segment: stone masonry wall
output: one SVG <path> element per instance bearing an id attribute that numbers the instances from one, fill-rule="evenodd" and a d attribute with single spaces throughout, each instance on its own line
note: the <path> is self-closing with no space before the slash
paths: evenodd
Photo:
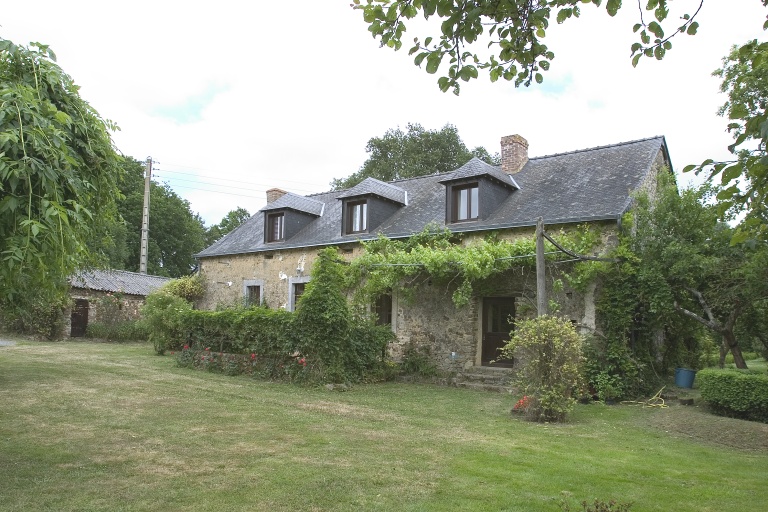
<path id="1" fill-rule="evenodd" d="M 245 285 L 251 282 L 262 287 L 262 300 L 272 309 L 289 308 L 289 292 L 291 283 L 305 281 L 311 274 L 311 270 L 320 248 L 304 248 L 298 249 L 280 250 L 251 254 L 206 258 L 200 261 L 200 271 L 206 285 L 206 296 L 196 304 L 198 308 L 212 310 L 218 305 L 241 304 L 245 297 Z M 360 248 L 357 244 L 343 247 L 340 255 L 346 259 L 351 259 L 359 254 Z"/>
<path id="2" fill-rule="evenodd" d="M 455 287 L 432 285 L 426 282 L 413 290 L 412 301 L 396 294 L 393 301 L 393 328 L 398 338 L 389 351 L 395 360 L 399 360 L 407 346 L 428 347 L 433 360 L 441 371 L 455 372 L 480 363 L 481 346 L 483 333 L 482 318 L 483 297 L 515 297 L 517 319 L 534 317 L 536 313 L 536 283 L 535 268 L 518 267 L 475 287 L 475 296 L 467 306 L 455 307 L 451 298 Z M 245 295 L 244 285 L 250 282 L 262 286 L 262 298 L 270 308 L 289 308 L 289 288 L 293 282 L 307 280 L 320 248 L 306 248 L 212 258 L 201 260 L 200 270 L 207 287 L 206 297 L 197 305 L 202 309 L 214 309 L 218 305 L 229 305 L 242 302 Z M 594 302 L 595 294 L 594 286 L 584 294 L 571 289 L 562 277 L 572 264 L 551 266 L 547 276 L 548 297 L 560 305 L 560 313 L 588 331 L 595 329 L 596 317 Z M 534 229 L 500 232 L 500 238 L 509 240 L 533 236 Z M 349 244 L 339 253 L 346 259 L 351 260 L 361 253 L 359 244 Z M 602 246 L 615 243 L 615 227 L 607 226 L 604 230 Z M 554 292 L 554 282 L 559 279 L 563 282 L 563 290 Z M 481 235 L 468 235 L 464 243 L 479 239 Z M 552 226 L 550 232 L 559 231 L 560 226 Z"/>

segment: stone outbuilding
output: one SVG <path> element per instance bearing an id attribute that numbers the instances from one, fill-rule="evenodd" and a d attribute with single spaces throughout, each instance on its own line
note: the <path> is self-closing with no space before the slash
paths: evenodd
<path id="1" fill-rule="evenodd" d="M 70 296 L 72 300 L 72 309 L 64 315 L 68 321 L 64 331 L 71 337 L 80 337 L 84 335 L 89 323 L 113 324 L 122 321 L 139 319 L 140 309 L 147 295 L 172 279 L 169 278 L 119 270 L 107 270 L 93 269 L 81 272 L 70 279 Z"/>
<path id="2" fill-rule="evenodd" d="M 474 158 L 454 171 L 386 183 L 369 177 L 353 188 L 304 196 L 277 189 L 267 191 L 267 204 L 245 223 L 197 255 L 207 291 L 199 306 L 202 310 L 236 302 L 265 303 L 270 307 L 293 310 L 311 276 L 312 265 L 320 248 L 337 245 L 345 258 L 352 259 L 361 253 L 360 241 L 375 239 L 380 233 L 390 238 L 406 238 L 430 225 L 464 234 L 464 243 L 492 233 L 503 239 L 533 235 L 538 217 L 542 217 L 549 230 L 569 229 L 584 223 L 601 227 L 609 244 L 623 216 L 631 208 L 633 192 L 644 188 L 653 194 L 659 170 L 672 171 L 666 143 L 662 136 L 529 159 L 527 141 L 518 134 L 501 138 L 501 166 L 495 166 Z M 390 348 L 395 359 L 406 345 L 427 346 L 438 368 L 452 371 L 493 364 L 516 319 L 525 316 L 535 302 L 536 279 L 520 268 L 500 278 L 465 307 L 456 307 L 451 300 L 451 291 L 424 284 L 415 291 L 416 300 L 403 301 L 394 293 L 371 305 L 382 323 L 390 324 L 399 341 Z M 566 287 L 555 296 L 561 305 L 561 313 L 586 329 L 594 329 L 599 322 L 595 310 L 595 287 L 581 294 Z"/>

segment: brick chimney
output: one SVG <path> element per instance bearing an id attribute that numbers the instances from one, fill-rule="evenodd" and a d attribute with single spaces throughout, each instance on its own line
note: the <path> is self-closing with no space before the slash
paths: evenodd
<path id="1" fill-rule="evenodd" d="M 528 143 L 526 139 L 521 136 L 516 134 L 516 135 L 505 136 L 501 138 L 501 170 L 507 174 L 511 175 L 520 171 L 528 161 Z"/>
<path id="2" fill-rule="evenodd" d="M 266 191 L 267 204 L 271 203 L 275 201 L 287 193 L 288 192 L 277 188 L 273 188 Z"/>

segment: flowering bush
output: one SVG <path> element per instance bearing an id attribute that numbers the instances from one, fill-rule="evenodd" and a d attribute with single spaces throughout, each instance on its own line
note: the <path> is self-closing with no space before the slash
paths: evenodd
<path id="1" fill-rule="evenodd" d="M 525 320 L 518 323 L 510 341 L 502 350 L 502 357 L 513 357 L 522 363 L 515 377 L 518 389 L 524 392 L 526 401 L 525 414 L 527 418 L 536 421 L 564 421 L 567 415 L 573 408 L 576 401 L 572 395 L 574 389 L 578 389 L 581 382 L 582 340 L 571 323 L 566 319 L 549 316 L 543 316 L 530 320 Z"/>
<path id="2" fill-rule="evenodd" d="M 513 407 L 513 410 L 518 411 L 524 412 L 529 406 L 530 404 L 530 400 L 528 396 L 525 396 L 521 398 L 521 399 L 517 401 Z"/>

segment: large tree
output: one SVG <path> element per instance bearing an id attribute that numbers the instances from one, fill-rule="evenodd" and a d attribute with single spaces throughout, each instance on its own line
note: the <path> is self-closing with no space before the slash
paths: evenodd
<path id="1" fill-rule="evenodd" d="M 453 90 L 457 95 L 460 90 L 459 82 L 477 78 L 480 70 L 487 70 L 492 81 L 500 79 L 514 80 L 515 85 L 543 82 L 543 72 L 549 69 L 554 54 L 543 41 L 553 19 L 560 24 L 571 18 L 579 18 L 583 4 L 602 5 L 602 0 L 432 0 L 354 0 L 353 7 L 362 10 L 372 36 L 380 39 L 383 46 L 400 50 L 406 31 L 406 21 L 421 15 L 425 18 L 427 27 L 434 31 L 430 35 L 415 38 L 408 54 L 415 54 L 414 63 L 420 66 L 425 62 L 427 73 L 437 73 L 444 58 L 448 56 L 449 66 L 437 82 L 442 91 Z M 635 66 L 642 56 L 660 59 L 672 48 L 671 38 L 678 33 L 695 34 L 698 28 L 696 17 L 704 2 L 690 2 L 693 12 L 677 13 L 673 28 L 669 26 L 671 0 L 648 0 L 645 6 L 638 2 L 639 17 L 633 28 L 639 39 L 631 47 L 632 62 Z M 607 0 L 604 5 L 609 15 L 614 16 L 622 6 L 622 0 Z M 475 47 L 489 48 L 486 54 L 479 53 Z"/>
<path id="2" fill-rule="evenodd" d="M 44 307 L 61 299 L 66 286 L 66 278 L 88 259 L 87 241 L 101 224 L 114 216 L 114 200 L 117 195 L 117 182 L 120 172 L 119 159 L 109 133 L 115 127 L 80 97 L 77 84 L 55 63 L 55 55 L 44 45 L 21 46 L 0 38 L 0 307 L 16 321 L 34 320 L 33 303 Z"/>
<path id="3" fill-rule="evenodd" d="M 204 248 L 206 232 L 203 221 L 198 214 L 192 212 L 188 201 L 180 197 L 166 184 L 160 184 L 152 181 L 150 185 L 150 206 L 147 271 L 151 274 L 173 277 L 188 275 L 194 270 L 196 263 L 193 255 Z M 118 204 L 118 208 L 127 228 L 125 236 L 126 250 L 117 253 L 124 256 L 123 260 L 111 261 L 113 267 L 134 271 L 140 268 L 140 254 L 145 172 L 144 164 L 131 158 L 126 158 L 124 164 L 125 178 L 120 187 L 123 197 Z"/>
<path id="4" fill-rule="evenodd" d="M 697 322 L 721 338 L 721 365 L 728 351 L 732 353 L 737 367 L 747 368 L 736 335 L 744 319 L 756 312 L 763 310 L 768 296 L 768 245 L 731 244 L 733 228 L 721 221 L 717 207 L 711 203 L 711 188 L 687 189 L 678 193 L 676 185 L 662 183 L 653 201 L 647 196 L 640 196 L 635 214 L 635 234 L 632 238 L 632 247 L 640 262 L 640 271 L 656 288 L 653 293 L 657 300 L 649 309 L 663 310 L 665 307 Z"/>
<path id="5" fill-rule="evenodd" d="M 718 195 L 723 213 L 734 207 L 744 210 L 746 215 L 735 236 L 734 241 L 745 241 L 750 239 L 754 242 L 764 243 L 768 240 L 768 43 L 753 40 L 740 47 L 734 47 L 728 56 L 723 59 L 723 67 L 715 71 L 714 75 L 722 78 L 721 90 L 728 95 L 728 101 L 719 109 L 719 114 L 729 119 L 728 130 L 733 133 L 734 142 L 728 149 L 734 156 L 733 160 L 720 162 L 706 161 L 700 166 L 688 166 L 685 170 L 705 171 L 712 178 L 719 175 L 723 189 Z"/>
<path id="6" fill-rule="evenodd" d="M 439 130 L 428 130 L 417 123 L 408 123 L 405 132 L 399 128 L 387 130 L 383 136 L 370 138 L 365 149 L 370 155 L 359 170 L 346 178 L 333 179 L 331 186 L 336 190 L 350 188 L 367 178 L 372 177 L 386 182 L 394 180 L 451 171 L 464 164 L 474 156 L 491 163 L 498 164 L 499 155 L 491 155 L 484 147 L 477 147 L 470 151 L 461 139 L 455 126 L 447 124 Z"/>
<path id="7" fill-rule="evenodd" d="M 251 214 L 245 208 L 237 207 L 237 208 L 227 213 L 222 219 L 220 223 L 210 226 L 206 232 L 206 246 L 209 246 L 242 224 L 250 218 Z"/>

